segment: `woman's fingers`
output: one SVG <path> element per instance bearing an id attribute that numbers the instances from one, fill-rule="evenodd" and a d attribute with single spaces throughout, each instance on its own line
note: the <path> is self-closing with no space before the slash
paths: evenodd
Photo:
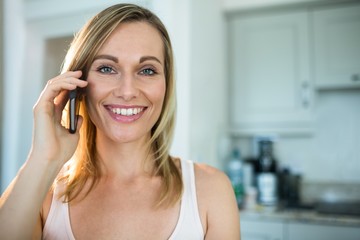
<path id="1" fill-rule="evenodd" d="M 55 108 L 54 112 L 55 116 L 55 120 L 59 122 L 59 121 L 61 122 L 62 113 L 69 99 L 69 91 L 62 90 L 59 95 L 55 98 L 54 102 Z"/>
<path id="2" fill-rule="evenodd" d="M 44 92 L 44 100 L 48 100 L 53 101 L 59 94 L 62 90 L 72 90 L 76 88 L 77 87 L 85 87 L 87 84 L 87 82 L 80 79 L 81 75 L 81 71 L 77 71 L 73 72 L 67 72 L 60 75 L 48 81 L 47 85 Z"/>
<path id="3" fill-rule="evenodd" d="M 46 85 L 33 109 L 35 120 L 37 123 L 41 122 L 50 128 L 62 127 L 61 123 L 62 117 L 62 112 L 69 98 L 69 91 L 78 88 L 86 87 L 87 82 L 79 79 L 83 73 L 80 71 L 75 71 L 73 72 L 67 72 L 60 75 L 48 81 L 47 85 Z"/>
<path id="4" fill-rule="evenodd" d="M 53 110 L 54 104 L 58 106 L 65 106 L 66 102 L 66 98 L 64 94 L 59 94 L 65 91 L 68 91 L 76 89 L 78 87 L 82 88 L 87 86 L 87 82 L 79 79 L 81 76 L 81 71 L 77 71 L 73 72 L 67 72 L 60 75 L 48 81 L 48 82 L 35 106 L 35 110 L 39 108 L 43 110 L 52 112 Z"/>

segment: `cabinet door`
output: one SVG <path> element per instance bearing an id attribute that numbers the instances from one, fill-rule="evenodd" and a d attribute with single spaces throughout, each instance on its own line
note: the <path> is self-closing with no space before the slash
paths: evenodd
<path id="1" fill-rule="evenodd" d="M 244 240 L 280 240 L 284 239 L 283 236 L 283 232 L 284 230 L 283 223 L 279 222 L 253 221 L 245 220 L 241 220 L 241 239 Z"/>
<path id="2" fill-rule="evenodd" d="M 314 23 L 313 27 L 315 62 L 315 79 L 317 88 L 343 88 L 360 87 L 360 4 L 345 7 L 329 8 L 314 10 L 313 15 Z"/>
<path id="3" fill-rule="evenodd" d="M 238 17 L 232 17 L 229 21 L 229 55 L 231 106 L 230 116 L 232 127 L 241 134 L 274 133 L 278 134 L 285 133 L 306 133 L 311 132 L 312 84 L 309 67 L 308 12 L 294 12 L 292 13 L 277 13 Z"/>
<path id="4" fill-rule="evenodd" d="M 331 240 L 360 240 L 360 229 L 355 227 L 334 226 L 330 226 L 311 224 L 301 224 L 291 223 L 287 225 L 288 240 Z"/>

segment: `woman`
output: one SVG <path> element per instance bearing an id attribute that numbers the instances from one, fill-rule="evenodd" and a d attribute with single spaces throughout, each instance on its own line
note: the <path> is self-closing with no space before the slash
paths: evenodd
<path id="1" fill-rule="evenodd" d="M 118 4 L 106 9 L 91 19 L 75 37 L 64 62 L 63 73 L 48 82 L 34 108 L 34 130 L 32 147 L 26 162 L 1 199 L 0 239 L 200 239 L 240 239 L 238 210 L 231 186 L 226 176 L 214 168 L 171 157 L 169 151 L 174 126 L 175 110 L 175 90 L 172 49 L 167 31 L 159 19 L 148 10 L 131 4 Z M 67 118 L 67 112 L 63 113 L 68 97 L 68 92 L 77 88 L 82 89 L 81 116 L 78 120 L 78 130 L 72 135 L 63 124 L 62 117 Z"/>

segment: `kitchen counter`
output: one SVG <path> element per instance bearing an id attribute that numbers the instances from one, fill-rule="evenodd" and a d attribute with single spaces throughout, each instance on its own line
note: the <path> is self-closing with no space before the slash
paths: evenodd
<path id="1" fill-rule="evenodd" d="M 260 208 L 255 209 L 257 210 L 240 210 L 240 217 L 242 220 L 265 221 L 273 221 L 286 223 L 288 222 L 303 223 L 314 224 L 335 225 L 353 227 L 360 227 L 360 217 L 356 216 L 345 215 L 341 215 L 321 214 L 314 210 L 309 210 L 295 209 L 297 210 L 289 209 L 275 210 Z"/>

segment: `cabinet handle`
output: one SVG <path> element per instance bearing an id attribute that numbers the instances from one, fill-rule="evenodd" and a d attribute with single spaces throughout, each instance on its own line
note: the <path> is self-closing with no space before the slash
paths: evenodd
<path id="1" fill-rule="evenodd" d="M 310 104 L 310 90 L 309 83 L 307 81 L 303 81 L 305 82 L 302 82 L 301 87 L 301 101 L 304 108 L 308 108 Z"/>
<path id="2" fill-rule="evenodd" d="M 360 75 L 358 74 L 353 74 L 351 77 L 352 81 L 354 81 L 355 82 L 360 80 Z"/>

